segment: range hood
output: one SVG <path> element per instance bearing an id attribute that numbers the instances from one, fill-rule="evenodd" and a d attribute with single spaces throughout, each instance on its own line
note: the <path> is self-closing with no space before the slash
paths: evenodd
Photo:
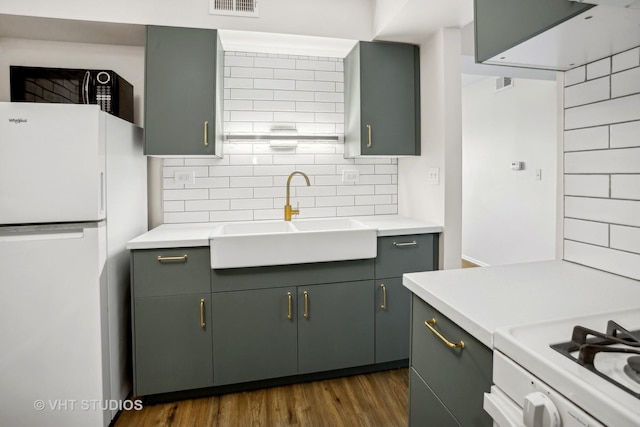
<path id="1" fill-rule="evenodd" d="M 476 61 L 488 64 L 563 71 L 616 54 L 640 45 L 640 0 L 475 0 Z"/>

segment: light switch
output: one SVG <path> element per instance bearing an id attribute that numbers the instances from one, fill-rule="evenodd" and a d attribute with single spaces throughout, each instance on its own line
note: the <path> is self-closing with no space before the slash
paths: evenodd
<path id="1" fill-rule="evenodd" d="M 427 175 L 427 183 L 430 185 L 439 185 L 439 168 L 428 168 Z"/>

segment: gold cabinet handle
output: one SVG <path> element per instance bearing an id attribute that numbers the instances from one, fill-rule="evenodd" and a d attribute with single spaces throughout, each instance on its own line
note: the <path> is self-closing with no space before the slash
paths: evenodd
<path id="1" fill-rule="evenodd" d="M 205 301 L 204 299 L 200 299 L 200 327 L 204 329 L 206 325 L 205 322 L 204 313 L 205 305 Z"/>
<path id="2" fill-rule="evenodd" d="M 383 284 L 380 285 L 380 286 L 382 293 L 382 304 L 379 309 L 386 310 L 387 305 L 387 301 L 386 286 Z"/>
<path id="3" fill-rule="evenodd" d="M 464 348 L 465 345 L 463 341 L 459 341 L 458 343 L 453 343 L 447 339 L 433 327 L 437 322 L 435 318 L 430 319 L 424 322 L 425 326 L 450 348 L 452 349 L 459 348 Z"/>
<path id="4" fill-rule="evenodd" d="M 158 256 L 157 259 L 160 262 L 187 262 L 188 258 L 187 254 L 180 256 Z"/>
<path id="5" fill-rule="evenodd" d="M 308 295 L 308 294 L 307 290 L 306 292 L 305 290 L 303 294 L 304 300 L 304 312 L 303 316 L 308 319 L 309 317 Z"/>
<path id="6" fill-rule="evenodd" d="M 204 138 L 203 140 L 205 148 L 206 146 L 207 148 L 209 144 L 208 141 L 208 121 L 205 121 L 204 124 Z"/>
<path id="7" fill-rule="evenodd" d="M 287 293 L 288 301 L 288 312 L 287 319 L 290 320 L 292 319 L 292 293 L 290 292 Z"/>
<path id="8" fill-rule="evenodd" d="M 412 242 L 404 242 L 400 243 L 396 242 L 393 242 L 393 246 L 398 247 L 416 246 L 418 242 L 414 241 L 410 241 Z"/>
<path id="9" fill-rule="evenodd" d="M 368 130 L 368 142 L 366 146 L 368 148 L 372 146 L 372 129 L 371 125 L 366 125 Z"/>

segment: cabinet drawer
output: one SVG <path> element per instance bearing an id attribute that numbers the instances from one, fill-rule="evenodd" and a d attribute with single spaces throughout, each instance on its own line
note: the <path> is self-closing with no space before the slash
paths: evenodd
<path id="1" fill-rule="evenodd" d="M 460 425 L 453 416 L 434 394 L 429 387 L 416 372 L 413 368 L 410 368 L 409 373 L 410 388 L 409 427 L 435 426 L 442 427 L 460 427 Z"/>
<path id="2" fill-rule="evenodd" d="M 375 274 L 376 278 L 398 277 L 405 273 L 420 271 L 428 271 L 437 269 L 438 261 L 438 234 L 417 234 L 413 235 L 380 237 L 377 242 L 377 257 L 375 260 Z"/>
<path id="3" fill-rule="evenodd" d="M 161 296 L 210 292 L 210 264 L 208 248 L 171 248 L 173 249 L 139 250 L 133 252 L 132 272 L 133 282 L 133 297 Z"/>
<path id="4" fill-rule="evenodd" d="M 492 426 L 492 419 L 483 409 L 483 393 L 490 390 L 492 375 L 492 351 L 485 346 L 468 333 L 432 307 L 414 295 L 412 301 L 412 330 L 411 365 L 459 422 L 466 426 Z M 436 323 L 433 327 L 453 343 L 464 342 L 464 348 L 451 349 L 439 338 L 425 326 L 425 321 L 436 318 Z"/>

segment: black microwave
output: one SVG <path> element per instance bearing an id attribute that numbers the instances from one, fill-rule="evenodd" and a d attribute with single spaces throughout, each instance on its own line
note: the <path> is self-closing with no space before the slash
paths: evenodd
<path id="1" fill-rule="evenodd" d="M 10 83 L 11 101 L 16 102 L 59 103 L 84 104 L 98 104 L 102 110 L 133 123 L 133 86 L 127 81 L 111 70 L 95 70 L 15 66 L 10 66 Z"/>

